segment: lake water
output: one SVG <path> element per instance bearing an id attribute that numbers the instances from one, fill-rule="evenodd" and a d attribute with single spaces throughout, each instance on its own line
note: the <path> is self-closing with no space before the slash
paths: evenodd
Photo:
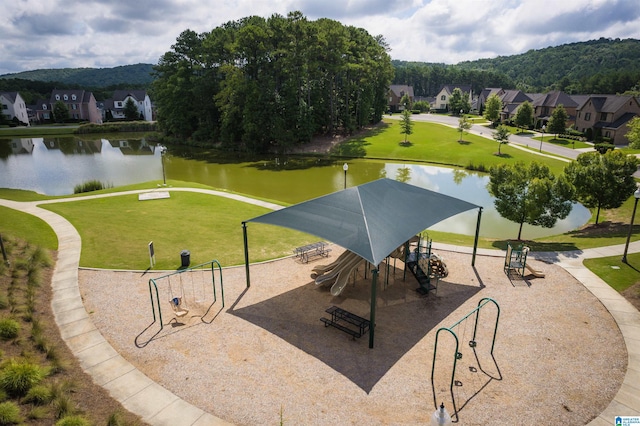
<path id="1" fill-rule="evenodd" d="M 487 190 L 488 176 L 461 170 L 417 164 L 364 160 L 349 160 L 347 174 L 343 169 L 344 162 L 326 159 L 293 157 L 285 158 L 264 158 L 250 161 L 238 158 L 222 158 L 207 151 L 180 147 L 170 148 L 163 158 L 159 147 L 149 144 L 143 139 L 112 139 L 86 140 L 71 137 L 61 138 L 0 139 L 0 187 L 31 190 L 48 195 L 72 195 L 74 186 L 95 179 L 109 185 L 118 186 L 134 183 L 163 180 L 163 164 L 167 179 L 195 182 L 267 199 L 296 203 L 343 189 L 345 185 L 352 186 L 362 184 L 383 177 L 394 179 L 459 198 L 484 207 L 480 233 L 483 237 L 498 238 L 516 238 L 518 225 L 501 218 L 493 206 L 493 200 Z M 578 204 L 567 219 L 560 221 L 551 229 L 524 225 L 522 237 L 528 239 L 559 234 L 578 228 L 590 219 L 590 211 Z M 444 221 L 430 229 L 469 235 L 474 235 L 477 213 L 475 209 Z"/>

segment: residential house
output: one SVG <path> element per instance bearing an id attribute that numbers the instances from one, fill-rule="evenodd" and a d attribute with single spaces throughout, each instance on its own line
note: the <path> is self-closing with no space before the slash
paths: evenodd
<path id="1" fill-rule="evenodd" d="M 521 104 L 525 102 L 533 103 L 533 99 L 531 97 L 519 90 L 503 90 L 501 95 L 499 95 L 502 102 L 503 108 L 501 114 L 501 121 L 507 121 L 515 118 L 517 111 Z"/>
<path id="2" fill-rule="evenodd" d="M 23 126 L 28 126 L 30 125 L 27 107 L 21 95 L 17 92 L 0 92 L 0 102 L 2 110 L 1 113 L 5 118 L 6 120 L 11 121 L 18 120 Z"/>
<path id="3" fill-rule="evenodd" d="M 502 97 L 505 93 L 504 89 L 500 88 L 484 88 L 478 97 L 476 104 L 476 108 L 479 114 L 483 114 L 487 99 L 494 94 L 498 96 L 498 97 Z"/>
<path id="4" fill-rule="evenodd" d="M 61 101 L 67 106 L 69 113 L 69 118 L 78 121 L 87 121 L 93 123 L 101 123 L 102 121 L 100 113 L 97 107 L 96 100 L 92 92 L 89 92 L 82 89 L 64 90 L 54 89 L 48 102 L 40 100 L 35 106 L 36 110 L 36 119 L 39 121 L 48 121 L 53 119 L 53 110 L 55 103 Z"/>
<path id="5" fill-rule="evenodd" d="M 471 85 L 450 84 L 443 86 L 436 96 L 435 104 L 431 106 L 433 109 L 443 111 L 449 111 L 449 100 L 454 90 L 454 89 L 458 88 L 462 91 L 463 95 L 468 97 L 469 104 L 471 105 L 473 102 L 472 88 Z"/>
<path id="6" fill-rule="evenodd" d="M 601 138 L 606 138 L 616 145 L 625 145 L 629 143 L 625 136 L 629 130 L 628 123 L 634 116 L 640 116 L 640 104 L 637 98 L 632 96 L 620 95 L 591 95 L 587 96 L 583 95 L 579 100 L 581 101 L 577 107 L 577 115 L 575 123 L 576 130 L 583 132 L 589 140 L 601 140 Z"/>
<path id="7" fill-rule="evenodd" d="M 140 119 L 147 121 L 153 121 L 151 100 L 145 90 L 116 90 L 114 93 L 113 98 L 105 100 L 104 105 L 104 119 L 108 112 L 113 119 L 125 119 L 125 114 L 124 112 L 126 104 L 130 98 L 134 102 L 138 109 Z"/>
<path id="8" fill-rule="evenodd" d="M 576 111 L 578 104 L 572 97 L 565 93 L 560 91 L 553 91 L 548 93 L 534 96 L 528 95 L 528 96 L 533 98 L 532 105 L 534 109 L 534 121 L 539 122 L 543 125 L 549 121 L 555 109 L 560 105 L 562 105 L 566 112 L 568 117 L 567 123 L 567 127 L 570 127 L 575 124 L 576 115 Z"/>
<path id="9" fill-rule="evenodd" d="M 413 103 L 415 99 L 414 95 L 414 91 L 412 86 L 404 85 L 391 85 L 389 89 L 389 112 L 398 112 L 404 110 L 405 106 L 399 103 L 406 93 L 409 96 L 410 102 Z"/>

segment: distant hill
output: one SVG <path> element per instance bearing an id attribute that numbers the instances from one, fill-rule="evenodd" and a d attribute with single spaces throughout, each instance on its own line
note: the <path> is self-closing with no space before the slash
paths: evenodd
<path id="1" fill-rule="evenodd" d="M 528 86 L 532 88 L 557 88 L 561 90 L 577 82 L 586 82 L 596 76 L 605 79 L 612 75 L 619 79 L 626 75 L 636 78 L 631 84 L 639 84 L 637 77 L 640 76 L 640 40 L 634 39 L 613 39 L 601 38 L 597 40 L 567 44 L 536 50 L 531 50 L 522 54 L 462 62 L 455 66 L 467 70 L 481 70 L 492 71 L 506 75 L 518 85 Z"/>
<path id="2" fill-rule="evenodd" d="M 136 86 L 147 86 L 154 80 L 151 75 L 153 64 L 140 64 L 120 66 L 112 68 L 74 68 L 52 69 L 44 69 L 1 75 L 0 79 L 17 79 L 46 82 L 57 82 L 69 85 L 75 85 L 83 87 L 101 88 L 126 84 Z"/>
<path id="3" fill-rule="evenodd" d="M 394 84 L 402 84 L 413 85 L 416 96 L 435 96 L 444 84 L 471 84 L 476 94 L 486 87 L 501 87 L 505 89 L 518 89 L 528 92 L 544 92 L 552 90 L 560 90 L 571 94 L 602 93 L 612 94 L 640 90 L 640 40 L 632 39 L 602 39 L 568 44 L 536 50 L 531 50 L 522 54 L 463 62 L 453 65 L 419 62 L 393 61 L 395 71 Z"/>

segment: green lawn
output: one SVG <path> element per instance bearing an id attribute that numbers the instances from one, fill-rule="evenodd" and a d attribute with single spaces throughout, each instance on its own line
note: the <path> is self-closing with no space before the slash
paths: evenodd
<path id="1" fill-rule="evenodd" d="M 0 206 L 0 234 L 5 238 L 18 238 L 27 241 L 31 244 L 52 250 L 57 250 L 58 246 L 57 238 L 55 234 L 48 224 L 42 220 L 29 214 L 5 207 Z"/>
<path id="2" fill-rule="evenodd" d="M 640 253 L 632 253 L 627 255 L 627 264 L 623 263 L 620 256 L 591 259 L 586 259 L 583 264 L 602 279 L 616 291 L 621 292 L 638 282 L 640 275 Z"/>
<path id="3" fill-rule="evenodd" d="M 580 141 L 570 139 L 560 138 L 556 138 L 555 135 L 545 134 L 545 136 L 538 136 L 531 138 L 538 141 L 541 140 L 546 143 L 550 143 L 568 148 L 576 149 L 589 148 L 593 148 L 593 145 Z"/>
<path id="4" fill-rule="evenodd" d="M 498 144 L 493 140 L 471 134 L 463 134 L 463 142 L 458 142 L 460 134 L 457 129 L 436 123 L 414 122 L 413 133 L 407 137 L 407 143 L 404 142 L 406 136 L 401 133 L 400 125 L 398 120 L 385 119 L 382 124 L 366 134 L 349 140 L 336 147 L 332 153 L 337 156 L 376 158 L 394 160 L 406 160 L 448 165 L 477 170 L 488 170 L 489 166 L 505 163 L 512 164 L 518 161 L 528 162 L 535 161 L 545 162 L 555 174 L 562 172 L 567 163 L 560 160 L 555 160 L 541 157 L 533 153 L 505 145 L 500 148 L 502 155 L 498 157 Z"/>
<path id="5" fill-rule="evenodd" d="M 69 135 L 73 134 L 78 125 L 68 126 L 63 125 L 55 126 L 52 125 L 45 128 L 39 126 L 21 127 L 12 127 L 0 128 L 0 138 L 7 137 L 33 137 Z"/>
<path id="6" fill-rule="evenodd" d="M 225 198 L 204 194 L 173 191 L 169 199 L 138 201 L 138 195 L 129 195 L 51 204 L 41 206 L 65 217 L 76 227 L 82 238 L 81 266 L 121 269 L 145 269 L 149 266 L 148 243 L 153 240 L 157 264 L 156 269 L 174 269 L 180 267 L 180 252 L 185 249 L 190 251 L 192 265 L 217 259 L 224 267 L 244 263 L 243 238 L 241 222 L 268 212 L 268 209 Z M 251 261 L 256 262 L 291 254 L 293 248 L 312 242 L 319 238 L 280 227 L 250 223 L 248 235 Z"/>

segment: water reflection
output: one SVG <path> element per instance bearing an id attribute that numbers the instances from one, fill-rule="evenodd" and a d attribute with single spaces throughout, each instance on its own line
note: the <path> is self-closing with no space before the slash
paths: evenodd
<path id="1" fill-rule="evenodd" d="M 50 195 L 62 195 L 71 194 L 75 185 L 94 179 L 115 186 L 163 179 L 161 148 L 148 143 L 144 138 L 87 140 L 71 137 L 44 138 L 0 140 L 0 187 L 27 189 Z M 342 166 L 345 161 L 322 157 L 280 157 L 248 158 L 238 154 L 222 156 L 215 151 L 171 146 L 164 159 L 164 163 L 167 179 L 200 183 L 261 198 L 293 203 L 301 202 L 343 189 L 345 176 Z M 502 219 L 493 207 L 493 199 L 487 192 L 488 176 L 463 170 L 406 163 L 394 163 L 371 160 L 348 160 L 347 186 L 358 185 L 386 177 L 449 195 L 484 207 L 480 232 L 482 236 L 492 238 L 516 238 L 518 225 Z M 551 229 L 523 226 L 523 237 L 528 239 L 568 232 L 586 223 L 591 213 L 582 206 L 576 204 L 570 216 Z M 461 234 L 474 235 L 477 211 L 470 211 L 444 221 L 431 229 Z"/>
<path id="2" fill-rule="evenodd" d="M 149 145 L 144 138 L 124 139 L 82 139 L 75 137 L 47 137 L 43 138 L 22 138 L 0 139 L 0 187 L 31 190 L 48 195 L 71 195 L 75 186 L 90 180 L 98 180 L 107 185 L 119 186 L 158 179 L 161 172 L 160 154 L 154 143 Z"/>

